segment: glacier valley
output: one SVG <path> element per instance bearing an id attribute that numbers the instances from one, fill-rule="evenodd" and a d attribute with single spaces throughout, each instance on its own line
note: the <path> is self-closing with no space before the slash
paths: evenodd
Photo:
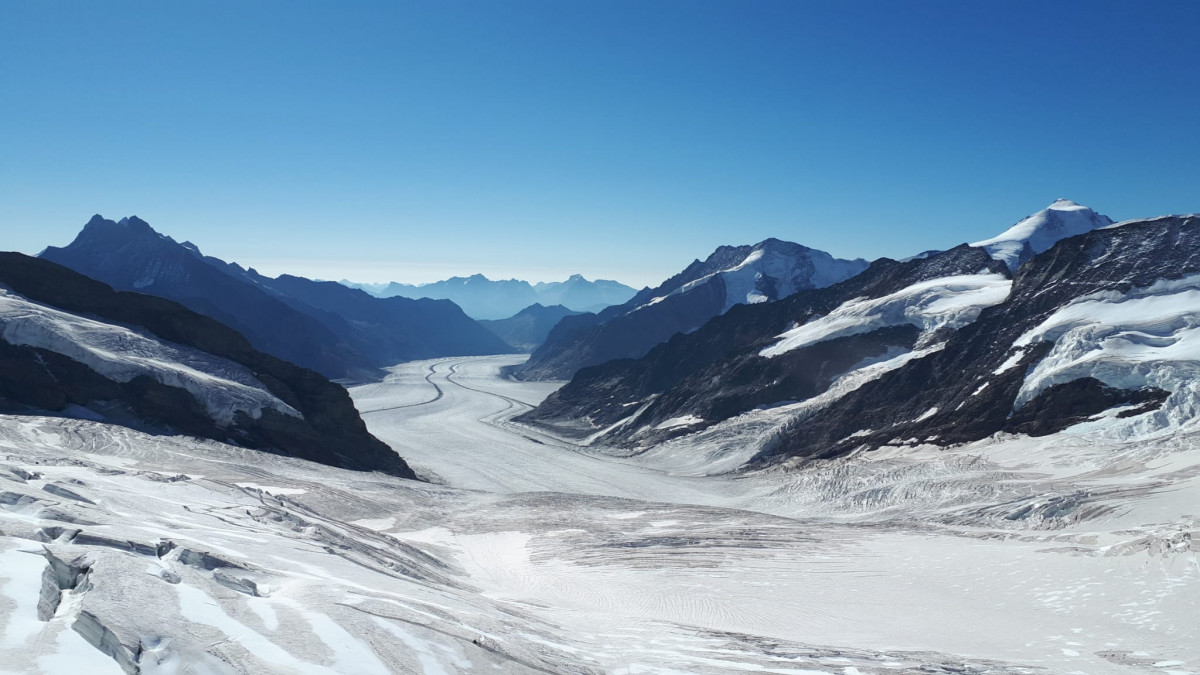
<path id="1" fill-rule="evenodd" d="M 756 410 L 641 453 L 620 452 L 557 437 L 514 422 L 561 383 L 512 381 L 499 374 L 524 356 L 441 358 L 395 366 L 384 381 L 350 389 L 370 431 L 393 447 L 427 483 L 350 471 L 187 437 L 156 435 L 82 419 L 4 415 L 0 423 L 0 672 L 67 673 L 766 673 L 854 675 L 873 673 L 1200 673 L 1200 565 L 1192 542 L 1200 530 L 1200 444 L 1189 427 L 1133 441 L 1120 434 L 1116 410 L 1047 437 L 1000 435 L 950 448 L 905 443 L 791 470 L 786 465 L 730 474 L 795 405 Z"/>

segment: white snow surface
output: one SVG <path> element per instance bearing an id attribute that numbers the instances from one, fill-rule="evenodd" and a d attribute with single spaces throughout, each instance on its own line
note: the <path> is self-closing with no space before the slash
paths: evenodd
<path id="1" fill-rule="evenodd" d="M 1027 217 L 997 236 L 970 245 L 984 248 L 994 259 L 1002 261 L 1013 271 L 1021 264 L 1020 258 L 1027 245 L 1034 255 L 1046 251 L 1060 240 L 1112 225 L 1113 221 L 1087 207 L 1066 199 L 1059 199 L 1045 209 Z"/>
<path id="2" fill-rule="evenodd" d="M 1020 337 L 1014 344 L 1017 349 L 1041 342 L 1054 342 L 1054 347 L 1027 374 L 1014 406 L 1020 407 L 1050 386 L 1085 377 L 1092 377 L 1108 385 L 1124 389 L 1136 389 L 1149 386 L 1172 392 L 1162 408 L 1152 414 L 1136 416 L 1118 425 L 1124 435 L 1138 435 L 1176 429 L 1182 425 L 1194 426 L 1200 411 L 1200 274 L 1177 280 L 1161 281 L 1147 287 L 1133 289 L 1124 294 L 1112 291 L 1080 297 L 1057 310 L 1036 327 Z"/>
<path id="3" fill-rule="evenodd" d="M 245 367 L 196 349 L 168 342 L 130 328 L 83 317 L 32 301 L 9 290 L 0 287 L 0 336 L 12 345 L 25 345 L 59 353 L 86 365 L 105 377 L 120 382 L 127 382 L 139 376 L 148 376 L 163 384 L 182 388 L 193 394 L 215 420 L 223 424 L 231 424 L 237 412 L 244 412 L 257 419 L 265 407 L 299 418 L 300 413 L 276 397 Z"/>
<path id="4" fill-rule="evenodd" d="M 778 335 L 779 341 L 759 352 L 762 357 L 773 357 L 803 347 L 832 339 L 866 333 L 886 327 L 907 324 L 915 325 L 926 335 L 944 327 L 956 329 L 973 322 L 984 308 L 1003 302 L 1011 289 L 1011 281 L 998 273 L 945 277 L 921 282 L 880 298 L 859 298 L 845 302 L 826 316 L 817 318 Z"/>
<path id="5" fill-rule="evenodd" d="M 156 436 L 85 420 L 0 415 L 0 670 L 19 673 L 119 672 L 112 654 L 135 659 L 142 672 L 251 673 L 826 673 L 834 675 L 924 672 L 1137 674 L 1200 673 L 1200 566 L 1192 543 L 1200 532 L 1200 435 L 1188 432 L 1131 444 L 1086 428 L 1036 439 L 998 437 L 954 448 L 895 447 L 785 470 L 714 476 L 682 475 L 684 438 L 676 456 L 620 457 L 564 443 L 511 421 L 546 395 L 550 387 L 502 380 L 498 368 L 520 360 L 508 356 L 436 360 L 398 366 L 387 381 L 351 390 L 373 432 L 394 444 L 421 474 L 441 477 L 445 486 L 353 472 L 205 441 Z M 86 583 L 44 595 L 62 599 L 45 621 L 35 614 L 46 583 L 36 564 L 46 556 L 88 564 Z M 743 421 L 747 426 L 785 417 L 773 408 Z M 710 428 L 691 441 L 696 452 L 708 453 Z M 61 485 L 87 502 L 41 489 Z"/>
<path id="6" fill-rule="evenodd" d="M 768 241 L 758 244 L 739 264 L 692 281 L 667 295 L 653 298 L 646 305 L 656 304 L 671 295 L 684 294 L 710 281 L 713 277 L 721 276 L 725 286 L 726 300 L 722 313 L 739 304 L 757 304 L 770 300 L 758 287 L 762 277 L 774 278 L 776 283 L 776 299 L 786 297 L 800 290 L 811 288 L 823 288 L 845 280 L 866 268 L 866 262 L 837 259 L 823 251 L 809 249 L 802 254 L 803 260 L 797 260 L 793 246 L 784 242 Z M 804 263 L 812 264 L 811 274 L 804 267 Z"/>

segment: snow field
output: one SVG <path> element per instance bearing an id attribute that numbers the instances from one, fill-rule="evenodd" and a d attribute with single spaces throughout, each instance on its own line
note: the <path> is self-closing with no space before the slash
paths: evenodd
<path id="1" fill-rule="evenodd" d="M 956 329 L 973 322 L 984 308 L 1003 302 L 1011 289 L 1011 281 L 998 274 L 981 274 L 947 277 L 918 283 L 894 293 L 875 299 L 861 298 L 846 302 L 828 314 L 791 329 L 778 336 L 779 341 L 761 351 L 760 356 L 771 357 L 827 340 L 866 333 L 890 326 L 912 324 L 928 335 L 943 327 Z"/>

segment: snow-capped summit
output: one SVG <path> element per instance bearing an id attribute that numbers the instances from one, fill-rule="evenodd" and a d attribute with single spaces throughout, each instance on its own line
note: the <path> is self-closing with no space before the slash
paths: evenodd
<path id="1" fill-rule="evenodd" d="M 1114 224 L 1111 219 L 1069 199 L 1058 199 L 1048 207 L 1025 218 L 1001 234 L 989 239 L 973 243 L 972 246 L 984 248 L 993 258 L 1004 262 L 1013 272 L 1030 258 L 1048 249 L 1060 240 Z"/>
<path id="2" fill-rule="evenodd" d="M 866 269 L 868 262 L 862 259 L 850 260 L 838 259 L 825 252 L 791 242 L 770 238 L 750 247 L 721 247 L 712 258 L 717 258 L 724 248 L 733 255 L 729 261 L 722 260 L 723 268 L 690 281 L 671 291 L 672 294 L 686 293 L 718 276 L 723 280 L 725 292 L 725 304 L 722 313 L 737 304 L 754 304 L 776 300 L 807 288 L 822 288 L 844 280 Z M 649 302 L 657 303 L 666 296 L 657 296 Z"/>

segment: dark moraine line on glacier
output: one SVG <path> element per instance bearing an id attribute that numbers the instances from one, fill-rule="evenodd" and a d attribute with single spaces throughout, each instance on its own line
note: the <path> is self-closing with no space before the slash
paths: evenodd
<path id="1" fill-rule="evenodd" d="M 512 364 L 514 357 L 500 356 L 437 360 L 430 374 L 429 362 L 401 364 L 391 369 L 393 374 L 383 383 L 351 388 L 351 394 L 375 414 L 364 415 L 370 431 L 415 465 L 421 474 L 451 486 L 496 493 L 551 492 L 739 508 L 746 487 L 692 477 L 676 476 L 621 458 L 610 457 L 510 422 L 511 417 L 533 405 L 553 388 L 547 383 L 518 383 L 500 378 L 499 367 Z M 443 397 L 414 406 L 406 393 L 423 378 L 440 386 Z"/>
<path id="2" fill-rule="evenodd" d="M 432 398 L 428 400 L 420 402 L 408 404 L 373 409 L 371 410 L 360 411 L 360 415 L 375 413 L 391 410 L 414 407 L 431 404 L 443 398 L 444 392 L 440 386 L 431 379 L 435 373 L 436 366 L 441 365 L 448 362 L 439 362 L 429 366 L 425 381 L 431 385 L 436 391 L 436 395 Z"/>
<path id="3" fill-rule="evenodd" d="M 586 451 L 585 447 L 569 440 L 545 433 L 522 424 L 511 421 L 516 415 L 535 408 L 536 404 L 530 403 L 494 392 L 465 385 L 455 379 L 459 366 L 482 362 L 483 358 L 470 361 L 459 362 L 452 365 L 446 377 L 446 382 L 467 390 L 500 399 L 506 402 L 509 406 L 497 414 L 486 416 L 479 421 L 511 434 L 518 435 L 534 443 L 551 446 L 574 452 Z M 626 463 L 606 456 L 603 461 L 614 463 Z M 504 415 L 515 408 L 519 409 L 511 415 Z"/>

